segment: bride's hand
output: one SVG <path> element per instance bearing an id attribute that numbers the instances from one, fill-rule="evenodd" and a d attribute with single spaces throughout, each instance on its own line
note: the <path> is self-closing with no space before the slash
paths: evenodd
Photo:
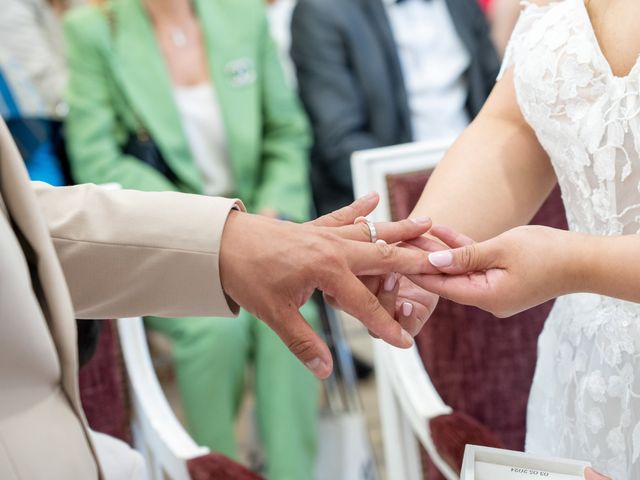
<path id="1" fill-rule="evenodd" d="M 584 474 L 585 472 L 585 480 L 611 480 L 610 478 L 598 473 L 594 470 L 591 468 L 586 468 Z"/>
<path id="2" fill-rule="evenodd" d="M 432 264 L 440 270 L 441 274 L 410 276 L 411 280 L 422 288 L 462 304 L 476 306 L 499 317 L 506 317 L 537 305 L 557 296 L 572 292 L 579 273 L 577 266 L 578 255 L 570 255 L 572 248 L 566 231 L 539 226 L 518 227 L 487 241 L 478 243 L 448 228 L 436 226 L 429 233 L 455 249 L 431 253 L 429 257 Z"/>

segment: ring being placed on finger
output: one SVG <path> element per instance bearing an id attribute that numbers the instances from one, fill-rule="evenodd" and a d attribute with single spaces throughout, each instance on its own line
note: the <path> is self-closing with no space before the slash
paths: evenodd
<path id="1" fill-rule="evenodd" d="M 369 230 L 370 238 L 371 243 L 376 243 L 378 240 L 377 231 L 374 223 L 364 217 L 358 217 L 354 222 L 355 224 L 360 223 L 365 223 L 367 226 Z"/>
<path id="2" fill-rule="evenodd" d="M 378 239 L 377 235 L 377 231 L 374 223 L 369 220 L 366 220 L 366 224 L 369 230 L 371 243 L 376 243 Z"/>

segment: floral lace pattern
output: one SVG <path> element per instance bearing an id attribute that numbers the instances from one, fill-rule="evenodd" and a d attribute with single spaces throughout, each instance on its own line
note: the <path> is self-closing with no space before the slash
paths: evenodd
<path id="1" fill-rule="evenodd" d="M 519 106 L 551 160 L 561 188 L 570 229 L 598 235 L 640 234 L 640 58 L 626 77 L 615 76 L 601 51 L 582 0 L 565 0 L 544 6 L 528 5 L 521 16 L 508 47 L 503 68 L 514 67 L 514 80 Z M 529 402 L 527 451 L 587 460 L 616 480 L 640 479 L 640 375 L 634 375 L 640 369 L 640 305 L 591 294 L 579 294 L 558 298 L 539 341 L 539 359 Z"/>

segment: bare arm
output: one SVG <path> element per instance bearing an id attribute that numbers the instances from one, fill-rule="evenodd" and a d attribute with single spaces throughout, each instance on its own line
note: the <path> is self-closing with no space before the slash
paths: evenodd
<path id="1" fill-rule="evenodd" d="M 512 70 L 508 70 L 496 86 L 479 115 L 454 144 L 434 172 L 411 216 L 429 215 L 436 224 L 445 224 L 477 240 L 488 239 L 515 226 L 528 223 L 547 197 L 555 184 L 556 178 L 547 155 L 539 143 L 533 131 L 524 118 L 517 103 Z"/>

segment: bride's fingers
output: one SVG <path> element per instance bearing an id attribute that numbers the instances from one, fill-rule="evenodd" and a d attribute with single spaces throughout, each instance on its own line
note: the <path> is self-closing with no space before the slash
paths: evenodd
<path id="1" fill-rule="evenodd" d="M 423 236 L 421 236 L 414 239 L 408 240 L 399 244 L 399 246 L 409 248 L 417 249 L 429 252 L 432 252 L 444 250 L 452 248 L 435 239 Z"/>
<path id="2" fill-rule="evenodd" d="M 412 282 L 428 291 L 461 304 L 477 306 L 486 310 L 494 295 L 493 282 L 489 282 L 487 278 L 487 272 L 477 273 L 459 275 L 413 275 L 408 277 Z"/>
<path id="3" fill-rule="evenodd" d="M 377 293 L 378 300 L 383 308 L 393 317 L 395 313 L 395 305 L 400 283 L 398 274 L 393 273 L 388 273 L 384 278 Z"/>
<path id="4" fill-rule="evenodd" d="M 475 241 L 467 236 L 456 231 L 449 227 L 441 225 L 437 225 L 432 227 L 429 233 L 443 242 L 451 248 L 458 248 L 473 244 Z"/>

